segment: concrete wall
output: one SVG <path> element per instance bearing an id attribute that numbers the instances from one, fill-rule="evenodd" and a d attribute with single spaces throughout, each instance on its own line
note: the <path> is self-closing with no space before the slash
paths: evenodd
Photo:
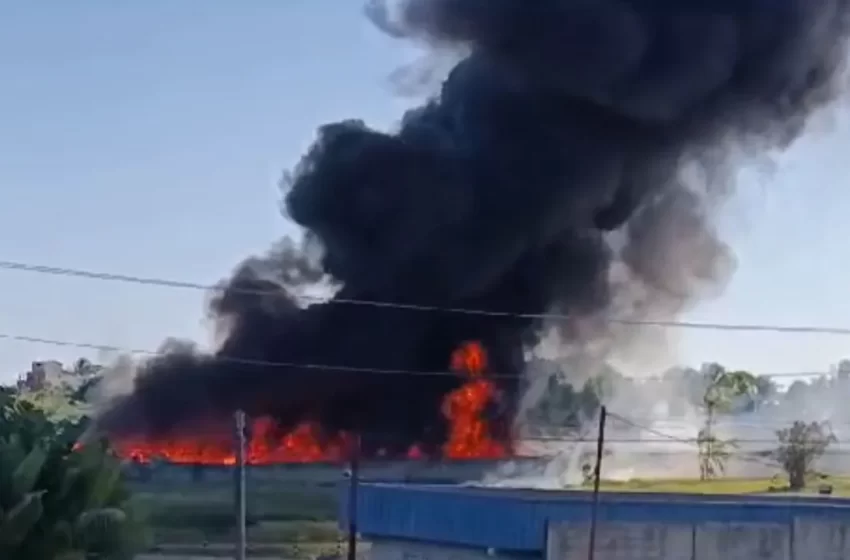
<path id="1" fill-rule="evenodd" d="M 597 529 L 595 560 L 850 560 L 850 524 L 814 518 L 796 518 L 792 524 L 776 523 L 720 523 L 674 524 L 627 522 L 600 522 Z M 584 523 L 557 523 L 549 526 L 545 556 L 546 560 L 583 560 L 587 558 L 589 542 L 589 525 Z"/>
<path id="2" fill-rule="evenodd" d="M 792 549 L 792 560 L 841 560 L 850 559 L 850 524 L 825 520 L 811 520 L 802 518 L 795 520 L 793 532 L 794 537 Z M 817 554 L 812 554 L 812 551 L 817 551 Z"/>
<path id="3" fill-rule="evenodd" d="M 692 528 L 686 525 L 674 526 L 661 524 L 608 522 L 598 524 L 595 551 L 597 560 L 685 560 L 691 558 L 694 540 Z M 589 524 L 563 523 L 550 525 L 548 533 L 545 556 L 546 560 L 584 560 L 588 557 L 589 539 Z"/>

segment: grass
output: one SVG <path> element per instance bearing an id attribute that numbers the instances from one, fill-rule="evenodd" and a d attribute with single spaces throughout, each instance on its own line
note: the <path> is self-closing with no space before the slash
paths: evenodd
<path id="1" fill-rule="evenodd" d="M 635 492 L 682 493 L 709 494 L 755 494 L 787 492 L 787 480 L 780 477 L 775 478 L 720 478 L 712 480 L 703 481 L 696 479 L 635 479 L 627 481 L 602 481 L 600 488 L 606 491 Z M 823 481 L 833 486 L 833 496 L 850 497 L 850 478 L 836 477 L 829 477 Z M 817 493 L 820 480 L 814 480 L 800 493 L 811 494 Z"/>
<path id="2" fill-rule="evenodd" d="M 213 527 L 219 525 L 219 519 L 226 525 L 231 524 L 233 513 L 233 489 L 231 484 L 195 484 L 164 485 L 138 484 L 132 486 L 135 494 L 152 523 L 159 525 L 172 525 L 176 523 L 187 523 Z M 338 505 L 337 488 L 333 486 L 274 483 L 253 483 L 248 485 L 246 498 L 249 514 L 249 522 L 274 521 L 330 521 L 336 519 Z"/>
<path id="3" fill-rule="evenodd" d="M 314 559 L 322 557 L 334 557 L 339 558 L 345 554 L 345 543 L 288 543 L 266 544 L 249 541 L 247 552 L 250 557 L 266 557 L 296 559 Z M 186 544 L 161 544 L 153 548 L 148 552 L 162 554 L 164 558 L 170 558 L 182 556 L 195 556 L 229 558 L 234 558 L 234 548 L 232 544 L 213 544 L 201 545 L 188 543 Z M 357 547 L 364 552 L 368 550 L 368 543 L 363 543 Z"/>
<path id="4" fill-rule="evenodd" d="M 257 554 L 274 549 L 276 554 L 300 557 L 302 553 L 312 556 L 337 549 L 344 539 L 336 526 L 337 508 L 337 488 L 333 486 L 275 483 L 253 483 L 248 486 L 246 498 L 248 509 L 247 539 Z M 147 517 L 155 550 L 167 548 L 169 553 L 180 554 L 201 551 L 214 553 L 233 543 L 235 539 L 232 485 L 218 483 L 163 484 L 138 483 L 133 485 L 135 496 Z"/>

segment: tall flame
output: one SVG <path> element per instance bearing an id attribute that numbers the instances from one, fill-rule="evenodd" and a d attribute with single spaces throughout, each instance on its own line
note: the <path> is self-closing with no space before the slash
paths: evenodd
<path id="1" fill-rule="evenodd" d="M 486 351 L 479 342 L 466 342 L 452 354 L 451 365 L 452 369 L 469 377 L 469 381 L 456 390 L 447 395 L 443 403 L 443 413 L 449 422 L 449 437 L 443 448 L 443 452 L 446 457 L 458 459 L 463 458 L 497 458 L 505 456 L 507 452 L 505 445 L 494 439 L 483 415 L 486 407 L 493 399 L 496 393 L 496 386 L 484 376 L 488 361 Z"/>
<path id="2" fill-rule="evenodd" d="M 495 396 L 496 389 L 493 383 L 485 378 L 488 362 L 486 351 L 479 342 L 466 342 L 452 353 L 450 365 L 452 370 L 467 377 L 467 381 L 460 387 L 447 395 L 443 401 L 442 412 L 448 422 L 448 438 L 442 448 L 444 457 L 455 459 L 497 458 L 507 455 L 509 449 L 493 438 L 488 425 L 483 416 L 485 409 Z M 319 427 L 309 423 L 301 424 L 287 434 L 280 434 L 273 419 L 264 416 L 251 422 L 247 447 L 247 461 L 252 464 L 331 462 L 344 460 L 351 441 L 350 435 L 342 433 L 330 438 L 324 437 Z M 114 443 L 119 455 L 140 463 L 148 463 L 155 459 L 180 464 L 234 465 L 236 461 L 231 430 L 219 425 L 220 429 L 206 430 L 206 434 L 183 435 L 159 439 L 125 438 Z M 421 459 L 427 457 L 420 446 L 413 444 L 407 454 L 409 459 Z"/>

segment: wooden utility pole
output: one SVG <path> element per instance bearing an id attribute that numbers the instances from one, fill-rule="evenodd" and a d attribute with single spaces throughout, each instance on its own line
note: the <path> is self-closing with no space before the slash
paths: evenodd
<path id="1" fill-rule="evenodd" d="M 594 560 L 597 529 L 599 497 L 600 491 L 601 474 L 604 446 L 604 439 L 605 427 L 607 416 L 607 409 L 603 405 L 600 410 L 598 429 L 596 457 L 596 463 L 594 471 L 594 482 L 590 529 L 588 551 L 588 560 Z"/>
<path id="2" fill-rule="evenodd" d="M 359 435 L 355 435 L 351 445 L 350 458 L 349 484 L 348 507 L 348 543 L 347 560 L 356 560 L 357 550 L 357 505 L 360 463 L 361 444 Z"/>
<path id="3" fill-rule="evenodd" d="M 236 560 L 245 560 L 247 544 L 246 523 L 247 510 L 246 503 L 246 421 L 244 412 L 237 411 L 234 418 L 235 422 L 236 464 L 234 485 L 236 533 L 235 556 Z"/>

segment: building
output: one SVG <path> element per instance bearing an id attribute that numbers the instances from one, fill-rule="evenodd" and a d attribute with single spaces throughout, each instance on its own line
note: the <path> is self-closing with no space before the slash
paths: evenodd
<path id="1" fill-rule="evenodd" d="M 359 534 L 372 544 L 371 557 L 375 560 L 464 560 L 548 558 L 554 560 L 586 560 L 592 513 L 592 493 L 581 491 L 512 490 L 450 485 L 360 484 L 357 489 L 356 521 Z M 729 496 L 629 493 L 602 493 L 597 510 L 596 560 L 732 560 L 736 559 L 793 560 L 836 560 L 850 558 L 850 500 L 818 497 Z M 344 499 L 341 511 L 342 527 L 347 527 L 348 500 Z"/>
<path id="2" fill-rule="evenodd" d="M 42 390 L 48 387 L 59 383 L 64 371 L 61 362 L 53 360 L 39 361 L 32 362 L 31 370 L 25 374 L 23 378 L 18 381 L 19 388 L 34 391 Z"/>

